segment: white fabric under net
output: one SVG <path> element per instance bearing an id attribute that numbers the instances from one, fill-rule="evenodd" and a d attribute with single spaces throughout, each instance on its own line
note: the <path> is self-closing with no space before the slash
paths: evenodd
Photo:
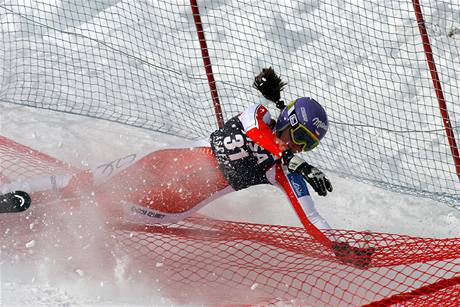
<path id="1" fill-rule="evenodd" d="M 320 147 L 306 156 L 308 161 L 322 168 L 395 190 L 436 199 L 460 208 L 460 185 L 440 114 L 411 0 L 323 1 L 208 1 L 198 1 L 218 91 L 226 120 L 255 102 L 266 102 L 251 86 L 254 77 L 264 67 L 272 66 L 289 83 L 282 97 L 287 101 L 300 96 L 312 96 L 325 106 L 331 122 L 329 133 Z M 0 102 L 20 104 L 100 118 L 190 138 L 206 138 L 217 126 L 191 8 L 189 1 L 172 0 L 152 1 L 74 0 L 52 1 L 13 1 L 0 1 Z M 422 8 L 444 92 L 452 125 L 458 142 L 460 134 L 460 65 L 460 5 L 454 1 L 423 1 Z M 277 115 L 274 106 L 270 105 L 273 117 Z"/>

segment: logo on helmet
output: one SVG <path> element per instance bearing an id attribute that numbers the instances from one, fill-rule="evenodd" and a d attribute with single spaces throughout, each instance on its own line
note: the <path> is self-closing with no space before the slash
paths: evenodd
<path id="1" fill-rule="evenodd" d="M 308 118 L 306 110 L 304 107 L 301 107 L 300 110 L 303 118 L 305 122 L 308 122 Z"/>
<path id="2" fill-rule="evenodd" d="M 289 119 L 291 126 L 296 126 L 294 125 L 298 124 L 298 120 L 296 115 L 294 114 L 293 113 L 290 117 L 289 115 Z"/>
<path id="3" fill-rule="evenodd" d="M 317 117 L 316 116 L 313 120 L 313 125 L 317 128 L 321 128 L 325 130 L 329 129 L 328 128 L 327 124 L 326 124 L 323 122 Z"/>

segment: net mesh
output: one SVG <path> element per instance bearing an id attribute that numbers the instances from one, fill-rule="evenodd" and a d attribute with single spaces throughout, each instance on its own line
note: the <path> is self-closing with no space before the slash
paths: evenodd
<path id="1" fill-rule="evenodd" d="M 74 174 L 79 172 L 79 170 L 70 165 L 45 154 L 20 144 L 0 135 L 0 187 L 5 184 L 17 181 L 26 181 L 30 179 L 47 175 Z"/>
<path id="2" fill-rule="evenodd" d="M 442 239 L 422 238 L 403 235 L 343 230 L 326 230 L 325 235 L 358 247 L 371 247 L 375 249 L 369 268 L 361 269 L 342 263 L 331 250 L 318 242 L 304 228 L 216 220 L 201 216 L 194 216 L 175 224 L 151 226 L 128 224 L 120 224 L 118 220 L 108 223 L 94 220 L 96 207 L 90 203 L 87 211 L 77 209 L 79 204 L 59 202 L 35 205 L 22 214 L 12 214 L 2 218 L 0 233 L 2 256 L 12 253 L 13 264 L 23 258 L 26 263 L 37 261 L 37 267 L 51 256 L 53 268 L 79 268 L 100 258 L 109 272 L 126 281 L 146 281 L 150 291 L 154 289 L 177 303 L 215 305 L 296 305 L 328 306 L 353 305 L 387 306 L 394 303 L 403 306 L 458 306 L 460 302 L 460 238 Z M 71 173 L 74 169 L 46 155 L 5 138 L 0 138 L 0 157 L 18 156 L 16 163 L 2 164 L 0 176 L 12 180 L 20 175 L 25 180 L 36 172 L 23 172 L 24 168 L 32 169 L 43 167 L 42 171 L 53 169 Z M 94 234 L 83 226 L 86 220 L 96 223 Z M 52 247 L 42 250 L 48 243 Z M 69 265 L 79 260 L 75 267 Z M 59 256 L 56 249 L 64 255 Z"/>
<path id="3" fill-rule="evenodd" d="M 264 67 L 273 66 L 289 84 L 282 96 L 288 101 L 300 96 L 313 96 L 326 107 L 331 123 L 330 132 L 321 147 L 307 156 L 322 168 L 390 189 L 440 200 L 456 207 L 460 206 L 459 183 L 425 56 L 412 2 L 408 0 L 376 1 L 249 1 L 233 0 L 229 1 L 198 1 L 202 21 L 224 117 L 228 119 L 252 103 L 265 102 L 251 86 L 254 77 Z M 96 117 L 190 138 L 207 138 L 216 126 L 207 79 L 203 64 L 190 3 L 182 0 L 136 1 L 87 0 L 83 1 L 0 1 L 1 28 L 0 35 L 0 101 Z M 422 8 L 446 100 L 454 135 L 458 137 L 460 129 L 459 55 L 460 45 L 460 5 L 454 1 L 423 1 Z M 278 113 L 270 105 L 274 117 Z"/>
<path id="4" fill-rule="evenodd" d="M 432 306 L 434 302 L 454 306 L 459 305 L 460 261 L 458 257 L 460 243 L 459 239 L 430 239 L 388 234 L 333 230 L 327 233 L 357 245 L 367 244 L 377 248 L 369 269 L 363 270 L 341 264 L 330 250 L 325 248 L 300 228 L 219 221 L 201 217 L 195 217 L 168 227 L 142 227 L 131 225 L 121 226 L 116 235 L 124 250 L 136 256 L 137 264 L 142 263 L 142 274 L 156 276 L 176 300 L 183 303 L 190 302 L 190 298 L 199 293 L 208 302 L 227 304 L 284 303 L 315 306 L 362 305 L 372 303 L 376 306 L 394 304 Z M 211 286 L 218 298 L 206 295 Z"/>

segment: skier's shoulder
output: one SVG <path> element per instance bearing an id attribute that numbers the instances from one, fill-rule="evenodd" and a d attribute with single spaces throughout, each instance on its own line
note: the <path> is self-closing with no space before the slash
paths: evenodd
<path id="1" fill-rule="evenodd" d="M 257 103 L 249 106 L 248 108 L 238 115 L 238 118 L 243 125 L 246 131 L 254 127 L 258 127 L 261 120 L 266 124 L 270 124 L 272 118 L 268 110 L 263 104 Z"/>
<path id="2" fill-rule="evenodd" d="M 269 111 L 267 107 L 260 103 L 254 103 L 249 106 L 241 113 L 238 115 L 240 116 L 244 114 L 256 115 L 260 115 L 269 114 Z"/>

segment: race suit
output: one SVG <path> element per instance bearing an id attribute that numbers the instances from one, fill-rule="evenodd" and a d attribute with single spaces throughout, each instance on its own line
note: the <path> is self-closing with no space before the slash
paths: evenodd
<path id="1" fill-rule="evenodd" d="M 14 182 L 0 187 L 0 192 L 5 193 L 9 191 L 22 190 L 30 192 L 34 203 L 34 195 L 53 194 L 68 197 L 90 192 L 104 206 L 127 221 L 146 224 L 171 223 L 184 219 L 219 197 L 233 191 L 260 184 L 272 184 L 280 188 L 286 195 L 305 227 L 313 225 L 318 229 L 329 229 L 329 225 L 318 213 L 310 196 L 308 187 L 300 174 L 289 172 L 280 159 L 283 150 L 282 145 L 278 143 L 273 129 L 275 122 L 271 117 L 267 109 L 261 104 L 255 104 L 240 114 L 227 121 L 222 128 L 212 133 L 209 141 L 204 141 L 191 147 L 183 148 L 169 148 L 141 154 L 130 154 L 78 174 L 58 175 L 38 177 L 26 182 Z"/>

